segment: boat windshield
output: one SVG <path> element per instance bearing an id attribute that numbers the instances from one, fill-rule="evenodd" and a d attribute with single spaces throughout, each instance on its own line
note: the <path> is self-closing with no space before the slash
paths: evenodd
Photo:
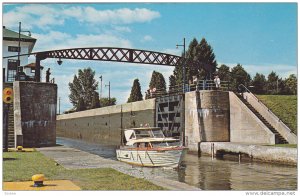
<path id="1" fill-rule="evenodd" d="M 152 137 L 151 130 L 135 130 L 135 134 L 137 139 L 143 138 Z"/>
<path id="2" fill-rule="evenodd" d="M 160 130 L 152 130 L 153 134 L 153 137 L 156 138 L 165 138 L 165 137 L 162 131 Z"/>
<path id="3" fill-rule="evenodd" d="M 163 133 L 160 129 L 148 129 L 146 130 L 135 130 L 135 133 L 136 139 L 145 138 L 151 137 L 152 138 L 165 138 L 164 134 Z"/>
<path id="4" fill-rule="evenodd" d="M 159 143 L 152 143 L 152 146 L 155 147 L 164 147 L 169 146 L 167 142 L 161 142 Z"/>

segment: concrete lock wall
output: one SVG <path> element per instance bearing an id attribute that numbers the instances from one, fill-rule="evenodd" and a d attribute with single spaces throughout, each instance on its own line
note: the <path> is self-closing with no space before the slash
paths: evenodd
<path id="1" fill-rule="evenodd" d="M 275 136 L 253 113 L 233 92 L 229 92 L 230 102 L 230 141 L 233 142 L 245 143 L 256 144 L 275 144 Z"/>
<path id="2" fill-rule="evenodd" d="M 134 127 L 138 127 L 142 124 L 148 123 L 150 127 L 155 125 L 155 99 L 147 99 L 147 100 L 106 107 L 89 110 L 69 114 L 57 115 L 57 136 L 84 140 L 102 144 L 113 145 L 120 145 L 121 123 L 122 118 L 123 129 Z"/>
<path id="3" fill-rule="evenodd" d="M 25 147 L 34 147 L 56 145 L 56 119 L 57 97 L 57 84 L 47 83 L 23 82 L 17 81 L 13 83 L 14 95 L 14 120 L 15 136 L 16 140 L 15 142 L 15 146 L 21 145 Z"/>
<path id="4" fill-rule="evenodd" d="M 185 131 L 186 143 L 191 151 L 198 151 L 198 146 L 199 142 L 218 141 L 229 141 L 229 99 L 228 92 L 222 91 L 216 91 L 204 90 L 199 92 L 190 92 L 185 94 Z"/>

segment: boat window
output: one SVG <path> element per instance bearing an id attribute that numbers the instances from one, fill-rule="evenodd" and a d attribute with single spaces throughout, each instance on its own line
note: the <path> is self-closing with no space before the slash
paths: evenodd
<path id="1" fill-rule="evenodd" d="M 145 147 L 145 143 L 137 143 L 137 147 L 140 148 L 144 148 Z"/>
<path id="2" fill-rule="evenodd" d="M 177 141 L 168 141 L 169 146 L 180 146 L 180 141 L 176 140 Z"/>
<path id="3" fill-rule="evenodd" d="M 134 139 L 135 137 L 134 133 L 132 133 L 129 139 Z"/>
<path id="4" fill-rule="evenodd" d="M 153 134 L 153 137 L 156 138 L 164 138 L 165 137 L 162 131 L 160 130 L 152 130 Z"/>
<path id="5" fill-rule="evenodd" d="M 137 139 L 141 138 L 150 137 L 151 137 L 151 132 L 148 130 L 135 130 L 135 134 Z"/>
<path id="6" fill-rule="evenodd" d="M 155 142 L 157 143 L 152 143 L 152 146 L 155 147 L 164 147 L 168 146 L 166 142 L 161 142 L 159 143 Z"/>

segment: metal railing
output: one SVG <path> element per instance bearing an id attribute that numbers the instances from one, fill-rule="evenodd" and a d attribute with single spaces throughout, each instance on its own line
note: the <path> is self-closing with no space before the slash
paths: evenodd
<path id="1" fill-rule="evenodd" d="M 215 90 L 228 91 L 229 89 L 229 82 L 227 81 L 220 81 L 220 86 L 218 87 L 216 87 L 216 85 L 214 81 L 212 80 L 200 80 L 195 84 L 189 84 L 189 91 L 202 90 Z"/>
<path id="2" fill-rule="evenodd" d="M 286 128 L 286 129 L 290 131 L 289 132 L 293 133 L 288 126 L 284 123 L 283 123 L 281 119 L 277 116 L 264 104 L 263 103 L 260 99 L 249 90 L 245 85 L 241 84 L 238 87 L 238 88 L 241 92 L 241 93 L 245 92 L 242 90 L 244 90 L 252 95 L 256 100 L 262 107 L 265 111 L 269 111 L 268 112 L 272 117 L 273 118 L 277 120 L 277 121 L 281 123 L 282 126 Z"/>
<path id="3" fill-rule="evenodd" d="M 222 81 L 220 82 L 220 86 L 221 87 L 217 88 L 215 82 L 212 80 L 200 80 L 193 84 L 184 84 L 186 85 L 181 84 L 170 86 L 168 91 L 165 89 L 156 89 L 154 92 L 149 90 L 146 92 L 146 96 L 150 98 L 173 95 L 179 94 L 183 94 L 185 92 L 197 91 L 202 90 L 212 90 L 229 91 L 229 82 L 227 81 Z"/>

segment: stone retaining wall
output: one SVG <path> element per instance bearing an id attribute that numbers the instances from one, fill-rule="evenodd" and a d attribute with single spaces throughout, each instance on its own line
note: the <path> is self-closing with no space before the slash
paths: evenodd
<path id="1" fill-rule="evenodd" d="M 103 144 L 118 145 L 120 144 L 121 126 L 121 120 L 123 129 L 134 127 L 138 127 L 142 124 L 148 123 L 150 127 L 155 125 L 155 99 L 147 99 L 147 100 L 130 103 L 123 104 L 89 110 L 69 114 L 57 115 L 57 136 L 84 140 Z"/>

